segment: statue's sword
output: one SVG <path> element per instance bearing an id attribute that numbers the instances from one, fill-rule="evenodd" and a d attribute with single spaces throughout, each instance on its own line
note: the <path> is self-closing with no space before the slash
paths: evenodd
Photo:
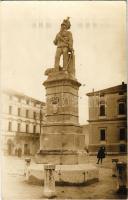
<path id="1" fill-rule="evenodd" d="M 67 64 L 66 69 L 68 69 L 69 64 L 71 60 L 72 55 L 73 57 L 73 53 L 72 51 L 70 55 L 69 53 L 69 59 Z"/>

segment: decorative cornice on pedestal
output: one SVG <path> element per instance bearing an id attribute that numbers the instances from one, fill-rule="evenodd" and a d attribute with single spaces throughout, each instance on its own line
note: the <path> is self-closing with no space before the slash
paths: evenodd
<path id="1" fill-rule="evenodd" d="M 52 123 L 47 123 L 43 124 L 42 128 L 43 127 L 48 127 L 55 126 L 59 126 L 59 127 L 63 126 L 67 127 L 68 126 L 77 127 L 82 129 L 81 125 L 78 123 L 68 123 L 70 122 L 66 123 L 56 123 L 50 122 Z"/>
<path id="2" fill-rule="evenodd" d="M 61 72 L 52 72 L 51 75 L 48 76 L 48 78 L 43 84 L 46 88 L 51 87 L 55 87 L 55 85 L 59 86 L 60 85 L 65 85 L 63 86 L 69 85 L 67 86 L 72 85 L 79 87 L 81 86 L 81 83 L 77 81 L 77 80 L 74 76 L 70 75 L 67 71 L 67 73 L 63 71 L 59 71 Z"/>
<path id="3" fill-rule="evenodd" d="M 63 150 L 59 149 L 51 149 L 49 150 L 39 150 L 41 151 L 37 154 L 44 155 L 63 155 L 61 154 L 66 155 L 77 155 L 78 153 L 78 151 L 76 150 L 62 149 Z"/>

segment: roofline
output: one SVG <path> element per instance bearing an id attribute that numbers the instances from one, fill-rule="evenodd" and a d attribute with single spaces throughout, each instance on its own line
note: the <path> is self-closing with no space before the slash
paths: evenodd
<path id="1" fill-rule="evenodd" d="M 127 84 L 123 84 L 124 87 L 125 85 L 126 87 L 125 89 L 125 87 L 116 91 L 110 91 L 108 90 L 122 85 L 119 85 L 111 87 L 104 89 L 100 90 L 87 93 L 85 94 L 88 96 L 99 95 L 99 93 L 102 94 L 112 94 L 123 91 L 127 91 L 127 86 Z"/>
<path id="2" fill-rule="evenodd" d="M 15 97 L 25 98 L 38 103 L 40 104 L 44 104 L 45 106 L 46 103 L 34 98 L 24 94 L 25 93 L 18 92 L 14 90 L 10 89 L 4 89 L 3 88 L 2 93 L 4 93 L 8 95 L 17 96 Z"/>

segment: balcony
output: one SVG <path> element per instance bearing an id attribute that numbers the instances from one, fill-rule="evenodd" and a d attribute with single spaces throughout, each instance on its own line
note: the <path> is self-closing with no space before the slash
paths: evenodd
<path id="1" fill-rule="evenodd" d="M 32 133 L 20 132 L 16 132 L 16 137 L 20 138 L 18 137 L 23 138 L 39 138 L 39 135 L 41 134 L 37 133 Z"/>

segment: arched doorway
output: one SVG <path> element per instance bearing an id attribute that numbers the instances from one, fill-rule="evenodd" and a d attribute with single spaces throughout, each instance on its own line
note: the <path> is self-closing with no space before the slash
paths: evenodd
<path id="1" fill-rule="evenodd" d="M 22 149 L 20 148 L 19 147 L 17 151 L 18 157 L 21 157 L 22 155 Z"/>
<path id="2" fill-rule="evenodd" d="M 24 144 L 24 155 L 30 155 L 30 149 L 29 144 Z"/>
<path id="3" fill-rule="evenodd" d="M 7 151 L 8 155 L 12 155 L 13 153 L 13 149 L 14 145 L 11 139 L 10 138 L 7 142 Z"/>

